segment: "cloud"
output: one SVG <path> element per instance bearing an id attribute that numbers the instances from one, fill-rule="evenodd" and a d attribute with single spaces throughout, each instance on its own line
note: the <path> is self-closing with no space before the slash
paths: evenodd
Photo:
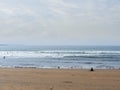
<path id="1" fill-rule="evenodd" d="M 0 0 L 0 41 L 4 43 L 5 42 L 10 43 L 8 42 L 19 43 L 17 42 L 29 43 L 42 44 L 40 43 L 47 44 L 77 44 L 87 44 L 91 43 L 95 44 L 99 42 L 102 44 L 107 43 L 113 43 L 120 42 L 119 38 L 120 30 L 119 32 L 120 26 L 119 27 L 120 21 L 120 1 L 118 0 L 11 0 Z"/>

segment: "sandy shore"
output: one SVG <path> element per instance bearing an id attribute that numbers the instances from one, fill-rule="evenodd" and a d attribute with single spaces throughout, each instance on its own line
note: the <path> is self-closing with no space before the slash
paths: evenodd
<path id="1" fill-rule="evenodd" d="M 120 70 L 96 70 L 93 72 L 88 71 L 90 70 L 72 70 L 50 69 L 38 69 L 18 68 L 13 69 L 13 68 L 10 69 L 2 68 L 0 70 L 0 90 L 120 90 Z"/>

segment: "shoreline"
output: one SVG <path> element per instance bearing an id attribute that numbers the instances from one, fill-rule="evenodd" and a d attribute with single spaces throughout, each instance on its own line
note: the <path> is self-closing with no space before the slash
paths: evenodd
<path id="1" fill-rule="evenodd" d="M 62 70 L 90 70 L 92 68 L 95 70 L 120 70 L 120 68 L 93 68 L 95 67 L 87 68 L 62 68 L 58 66 L 59 67 L 53 68 L 49 68 L 45 67 L 47 68 L 43 67 L 45 68 L 33 67 L 35 66 L 31 67 L 26 67 L 16 66 L 14 67 L 0 67 L 0 69 L 3 68 L 10 69 L 14 69 L 14 68 L 18 69 L 16 68 L 21 69 L 48 69 L 55 70 L 53 69 L 57 70 L 61 69 Z"/>
<path id="2" fill-rule="evenodd" d="M 49 69 L 31 68 L 0 68 L 0 90 L 120 90 L 120 70 L 113 69 L 115 70 L 107 69 L 98 69 L 91 73 L 89 69 Z"/>

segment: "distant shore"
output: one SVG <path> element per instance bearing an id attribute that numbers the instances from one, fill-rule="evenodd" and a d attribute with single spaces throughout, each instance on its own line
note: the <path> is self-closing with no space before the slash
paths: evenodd
<path id="1" fill-rule="evenodd" d="M 120 70 L 112 70 L 108 69 L 100 70 L 96 69 L 95 71 L 91 72 L 90 70 L 86 69 L 50 69 L 46 69 L 28 68 L 0 68 L 0 90 L 120 90 Z"/>

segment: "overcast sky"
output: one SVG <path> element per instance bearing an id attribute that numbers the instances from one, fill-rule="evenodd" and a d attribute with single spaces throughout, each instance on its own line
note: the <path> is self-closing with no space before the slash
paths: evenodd
<path id="1" fill-rule="evenodd" d="M 15 44 L 21 44 L 40 45 L 120 45 L 120 0 L 0 0 L 0 43 Z"/>

